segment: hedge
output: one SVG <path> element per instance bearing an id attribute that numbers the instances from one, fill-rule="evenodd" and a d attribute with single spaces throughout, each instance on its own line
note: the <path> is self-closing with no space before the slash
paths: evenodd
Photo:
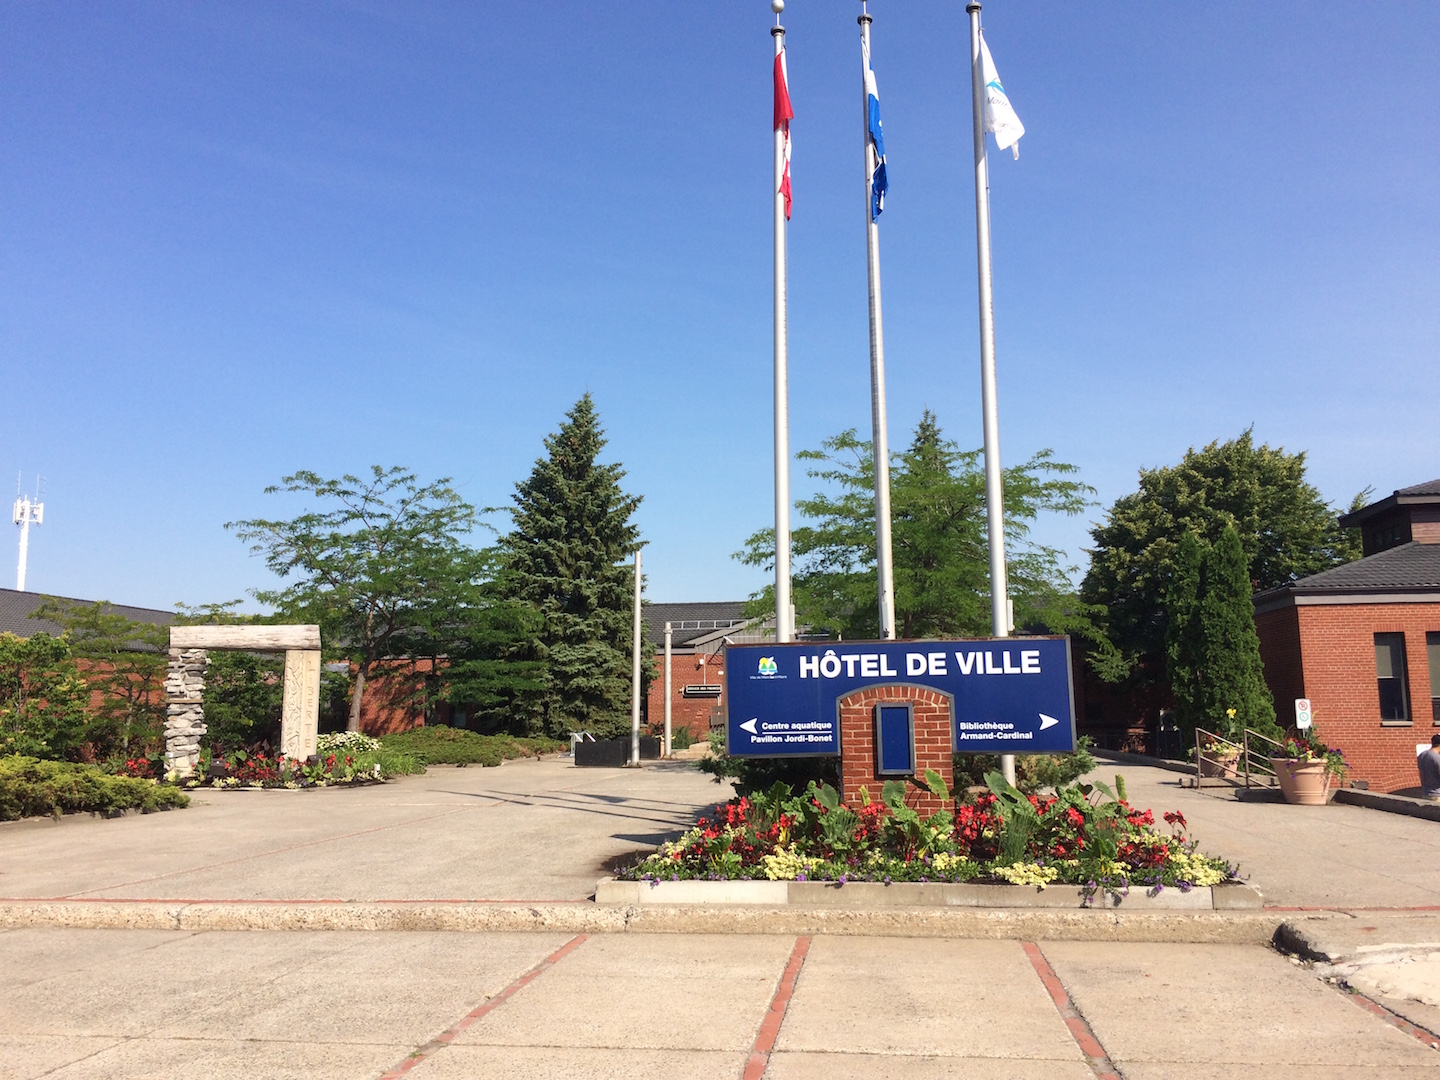
<path id="1" fill-rule="evenodd" d="M 96 766 L 38 759 L 19 755 L 0 757 L 0 820 L 15 820 L 30 816 L 59 816 L 65 813 L 85 812 L 111 814 L 133 809 L 145 812 L 189 806 L 189 797 L 174 786 L 151 780 L 113 775 Z"/>

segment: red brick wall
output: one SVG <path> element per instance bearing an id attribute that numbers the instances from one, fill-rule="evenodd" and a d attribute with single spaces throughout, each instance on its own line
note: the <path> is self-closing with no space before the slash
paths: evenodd
<path id="1" fill-rule="evenodd" d="M 911 703 L 913 707 L 916 777 L 922 786 L 911 788 L 905 802 L 925 816 L 946 808 L 923 785 L 923 775 L 928 768 L 939 773 L 947 786 L 953 789 L 952 726 L 952 703 L 948 696 L 927 688 L 908 685 L 866 687 L 839 701 L 840 722 L 842 799 L 851 806 L 861 805 L 860 788 L 865 787 L 873 801 L 878 801 L 884 780 L 875 774 L 874 707 L 877 703 Z"/>
<path id="2" fill-rule="evenodd" d="M 721 655 L 705 655 L 706 665 L 701 668 L 698 654 L 671 654 L 672 688 L 672 733 L 685 727 L 697 742 L 703 742 L 708 735 L 711 711 L 722 702 L 720 698 L 687 698 L 682 695 L 685 684 L 703 684 L 718 685 L 723 683 Z M 661 650 L 654 658 L 656 673 L 648 688 L 646 703 L 646 723 L 655 732 L 663 732 L 664 716 L 664 654 Z"/>
<path id="3" fill-rule="evenodd" d="M 434 665 L 432 660 L 397 660 L 377 661 L 367 678 L 361 706 L 360 729 L 365 734 L 376 736 L 397 733 L 425 725 L 421 703 L 425 676 L 432 671 Z"/>
<path id="4" fill-rule="evenodd" d="M 1433 722 L 1425 633 L 1440 631 L 1440 600 L 1436 603 L 1398 604 L 1302 605 L 1296 608 L 1304 673 L 1303 685 L 1313 706 L 1316 724 L 1325 743 L 1341 748 L 1350 764 L 1349 780 L 1366 780 L 1374 790 L 1391 791 L 1418 785 L 1414 747 L 1440 730 Z M 1381 726 L 1374 651 L 1375 632 L 1404 632 L 1412 724 L 1403 727 Z M 1272 682 L 1278 716 L 1283 727 L 1293 722 L 1293 694 L 1286 688 L 1284 698 Z"/>
<path id="5" fill-rule="evenodd" d="M 1293 701 L 1297 698 L 1304 698 L 1306 685 L 1297 612 L 1298 608 L 1291 606 L 1255 614 L 1255 621 L 1265 679 L 1274 700 L 1278 722 L 1282 728 L 1293 722 Z"/>

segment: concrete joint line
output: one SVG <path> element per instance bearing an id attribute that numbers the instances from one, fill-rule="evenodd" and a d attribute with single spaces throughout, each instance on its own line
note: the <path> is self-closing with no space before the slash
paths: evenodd
<path id="1" fill-rule="evenodd" d="M 1334 986 L 1338 991 L 1351 999 L 1359 1007 L 1420 1041 L 1431 1049 L 1440 1050 L 1440 1036 L 1403 1018 L 1359 991 L 1339 986 Z"/>
<path id="2" fill-rule="evenodd" d="M 438 1051 L 449 1045 L 467 1029 L 501 1005 L 521 989 L 538 978 L 585 942 L 589 935 L 579 934 L 513 982 L 467 1014 L 451 1027 L 440 1033 L 427 1043 L 413 1051 L 382 1076 L 379 1080 L 398 1080 Z"/>
<path id="3" fill-rule="evenodd" d="M 769 1008 L 762 1022 L 742 1075 L 742 1080 L 762 1080 L 768 1068 L 769 1059 L 784 1021 L 795 986 L 812 940 L 808 935 L 798 937 Z"/>
<path id="4" fill-rule="evenodd" d="M 1085 1018 L 1072 1003 L 1064 986 L 1038 945 L 1033 942 L 1023 942 L 1022 947 L 1056 1007 L 1061 1017 L 1098 1080 L 1121 1080 L 1120 1074 Z"/>

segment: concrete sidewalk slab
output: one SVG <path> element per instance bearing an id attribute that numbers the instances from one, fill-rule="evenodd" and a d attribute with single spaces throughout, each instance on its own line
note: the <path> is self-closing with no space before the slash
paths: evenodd
<path id="1" fill-rule="evenodd" d="M 1151 945 L 1142 950 L 1122 950 L 1086 943 L 1063 942 L 1043 945 L 1043 950 L 1076 1005 L 1125 1077 L 1155 1080 L 1195 1076 L 1312 1075 L 1311 1068 L 1345 1070 L 1334 1075 L 1365 1077 L 1397 1076 L 1412 1068 L 1433 1076 L 1440 1067 L 1440 1055 L 1394 1027 L 1361 1010 L 1342 995 L 1274 952 L 1230 946 Z"/>
<path id="2" fill-rule="evenodd" d="M 1083 1058 L 1017 942 L 886 940 L 820 937 L 812 942 L 776 1048 L 777 1055 L 798 1052 L 823 1053 L 836 1065 L 836 1055 L 871 1053 L 951 1059 L 953 1066 L 970 1059 L 1030 1058 L 1083 1064 Z"/>
<path id="3" fill-rule="evenodd" d="M 1357 918 L 1333 920 L 1311 920 L 1287 919 L 1277 933 L 1276 943 L 1280 947 L 1305 959 L 1333 965 L 1354 961 L 1368 954 L 1440 950 L 1440 912 L 1401 917 L 1366 914 Z"/>
<path id="4" fill-rule="evenodd" d="M 678 940 L 650 935 L 592 937 L 562 962 L 458 1037 L 456 1046 L 486 1045 L 730 1052 L 741 1062 L 753 1045 L 760 1017 L 765 1015 L 794 942 L 784 937 L 711 936 Z"/>

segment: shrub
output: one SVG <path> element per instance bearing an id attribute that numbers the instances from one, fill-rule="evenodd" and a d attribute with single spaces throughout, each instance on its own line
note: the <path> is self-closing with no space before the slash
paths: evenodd
<path id="1" fill-rule="evenodd" d="M 57 759 L 75 755 L 85 738 L 89 692 L 78 675 L 68 639 L 38 632 L 27 639 L 8 632 L 0 635 L 0 754 L 20 754 Z"/>
<path id="2" fill-rule="evenodd" d="M 1027 794 L 1035 794 L 1044 789 L 1057 789 L 1078 779 L 1096 767 L 1096 761 L 1089 749 L 1093 742 L 1086 735 L 1077 740 L 1077 750 L 1072 754 L 1050 754 L 1016 755 L 1016 786 Z M 956 790 L 985 785 L 985 775 L 1000 769 L 999 755 L 975 754 L 956 754 L 953 759 Z"/>
<path id="3" fill-rule="evenodd" d="M 44 760 L 18 755 L 0 758 L 0 820 L 14 820 L 29 816 L 59 816 L 64 813 L 86 812 L 108 814 L 134 809 L 145 812 L 189 806 L 189 797 L 173 786 L 145 779 L 113 775 L 96 766 Z"/>
<path id="4" fill-rule="evenodd" d="M 694 739 L 688 728 L 682 727 L 672 729 L 671 744 L 672 750 L 683 750 L 687 749 L 693 745 Z"/>
<path id="5" fill-rule="evenodd" d="M 712 731 L 708 737 L 712 754 L 694 762 L 697 769 L 713 776 L 716 783 L 732 780 L 737 797 L 770 790 L 777 782 L 796 790 L 802 790 L 812 782 L 818 785 L 839 783 L 838 759 L 826 757 L 758 758 L 731 757 L 726 751 L 724 731 Z"/>
<path id="6" fill-rule="evenodd" d="M 317 741 L 317 753 L 323 756 L 329 754 L 342 752 L 352 754 L 372 753 L 381 749 L 380 740 L 359 732 L 342 731 L 319 734 Z"/>
<path id="7" fill-rule="evenodd" d="M 412 756 L 423 764 L 440 764 L 498 766 L 504 760 L 536 756 L 561 750 L 566 744 L 551 738 L 520 738 L 504 735 L 482 735 L 471 731 L 441 725 L 423 727 L 381 737 L 382 748 Z"/>

